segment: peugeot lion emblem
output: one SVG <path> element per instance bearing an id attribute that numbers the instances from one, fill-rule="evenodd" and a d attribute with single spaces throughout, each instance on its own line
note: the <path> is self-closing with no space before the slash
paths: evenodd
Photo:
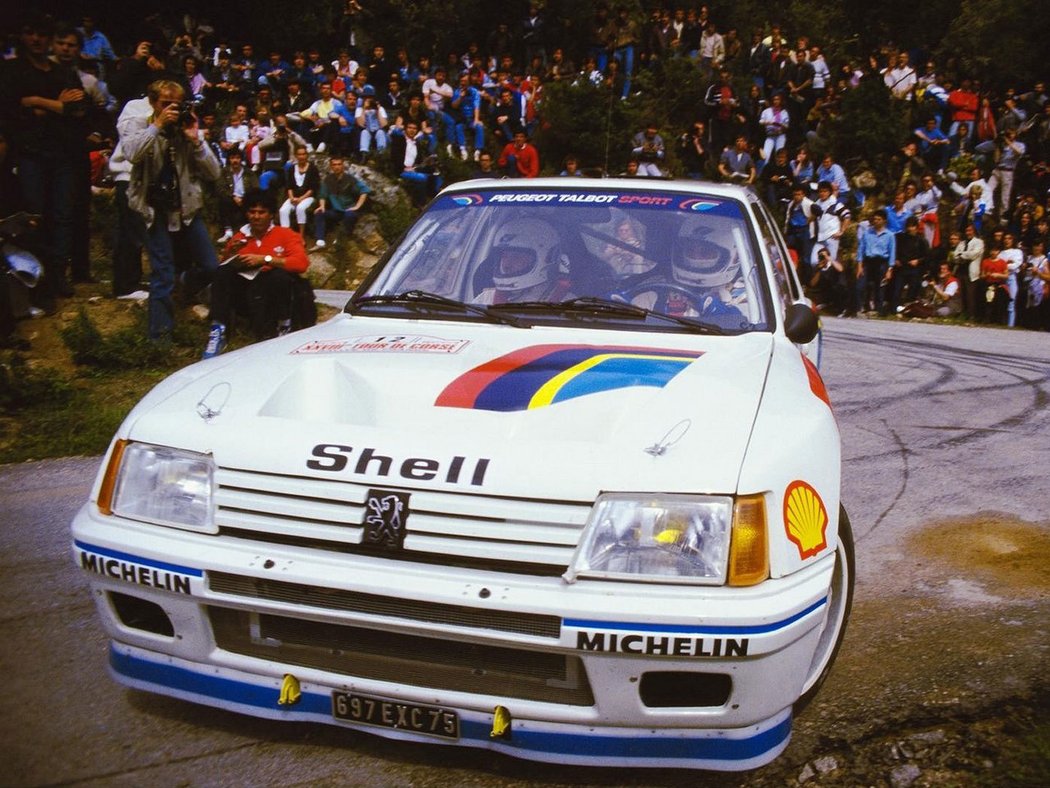
<path id="1" fill-rule="evenodd" d="M 391 550 L 401 549 L 405 538 L 409 494 L 387 491 L 370 489 L 365 502 L 366 514 L 364 522 L 365 530 L 363 543 Z"/>

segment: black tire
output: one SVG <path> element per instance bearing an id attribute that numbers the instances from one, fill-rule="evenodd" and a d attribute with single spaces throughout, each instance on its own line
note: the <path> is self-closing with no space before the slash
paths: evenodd
<path id="1" fill-rule="evenodd" d="M 794 705 L 794 713 L 799 713 L 813 700 L 830 672 L 844 637 L 852 606 L 855 578 L 855 555 L 853 534 L 848 515 L 840 504 L 838 534 L 839 543 L 836 553 L 836 561 L 830 586 L 827 613 L 801 695 Z"/>

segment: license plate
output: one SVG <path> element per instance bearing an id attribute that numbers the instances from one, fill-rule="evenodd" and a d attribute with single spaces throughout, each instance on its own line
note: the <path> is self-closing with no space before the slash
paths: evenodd
<path id="1" fill-rule="evenodd" d="M 460 734 L 458 712 L 430 706 L 397 702 L 373 697 L 335 691 L 332 695 L 333 716 L 337 719 L 453 739 L 458 739 Z"/>

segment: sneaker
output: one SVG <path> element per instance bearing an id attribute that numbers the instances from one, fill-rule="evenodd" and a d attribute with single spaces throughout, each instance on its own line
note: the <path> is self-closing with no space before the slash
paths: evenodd
<path id="1" fill-rule="evenodd" d="M 137 290 L 116 296 L 117 300 L 134 301 L 143 301 L 149 299 L 149 293 L 144 290 Z"/>
<path id="2" fill-rule="evenodd" d="M 288 334 L 292 332 L 291 319 L 283 320 L 277 322 L 277 336 L 280 337 Z"/>
<path id="3" fill-rule="evenodd" d="M 475 162 L 479 161 L 481 152 L 479 149 L 475 149 L 473 154 L 473 158 Z"/>
<path id="4" fill-rule="evenodd" d="M 216 323 L 212 325 L 206 347 L 202 355 L 202 359 L 210 359 L 222 353 L 226 346 L 226 330 L 223 324 Z"/>
<path id="5" fill-rule="evenodd" d="M 447 154 L 449 157 L 453 157 L 453 148 L 451 144 L 447 144 L 446 146 L 446 150 Z"/>
<path id="6" fill-rule="evenodd" d="M 461 148 L 460 155 L 462 161 L 468 161 L 469 157 L 468 151 L 465 147 Z"/>
<path id="7" fill-rule="evenodd" d="M 314 248 L 317 249 L 324 249 L 327 245 L 325 239 L 317 239 Z"/>
<path id="8" fill-rule="evenodd" d="M 231 228 L 225 228 L 224 232 L 221 236 L 216 239 L 216 242 L 220 244 L 224 244 L 230 240 L 233 236 L 233 232 Z"/>
<path id="9" fill-rule="evenodd" d="M 326 150 L 326 144 L 325 142 L 321 142 L 317 147 L 316 149 L 316 153 L 320 154 L 325 152 Z"/>

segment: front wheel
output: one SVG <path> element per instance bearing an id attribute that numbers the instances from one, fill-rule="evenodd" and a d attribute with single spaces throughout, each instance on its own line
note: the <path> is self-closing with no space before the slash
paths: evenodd
<path id="1" fill-rule="evenodd" d="M 855 555 L 852 529 L 845 509 L 840 504 L 838 531 L 838 546 L 835 553 L 836 559 L 828 595 L 827 613 L 807 676 L 802 688 L 802 694 L 793 706 L 796 714 L 811 702 L 828 676 L 843 639 L 852 606 L 855 575 Z"/>

